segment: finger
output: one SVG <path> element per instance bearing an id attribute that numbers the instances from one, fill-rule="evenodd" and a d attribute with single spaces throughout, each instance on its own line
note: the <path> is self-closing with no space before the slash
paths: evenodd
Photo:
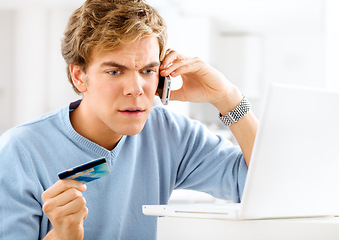
<path id="1" fill-rule="evenodd" d="M 172 63 L 169 67 L 164 70 L 162 70 L 160 74 L 163 76 L 167 76 L 169 75 L 173 77 L 175 77 L 184 74 L 184 73 L 193 72 L 197 71 L 201 66 L 199 65 L 199 61 L 201 61 L 197 58 L 189 58 L 187 59 L 177 60 Z"/>
<path id="2" fill-rule="evenodd" d="M 56 227 L 53 225 L 64 225 L 73 226 L 72 228 L 75 226 L 79 224 L 83 224 L 83 220 L 87 217 L 88 213 L 88 209 L 85 205 L 84 207 L 79 210 L 79 211 L 68 214 L 64 214 L 67 213 L 62 209 L 57 209 L 57 210 L 53 216 L 49 217 L 50 221 L 51 220 L 53 227 Z"/>
<path id="3" fill-rule="evenodd" d="M 74 188 L 71 188 L 67 190 L 52 198 L 50 198 L 46 199 L 43 206 L 43 210 L 46 214 L 54 211 L 54 210 L 59 208 L 65 206 L 75 200 L 83 197 L 82 193 L 78 190 Z"/>
<path id="4" fill-rule="evenodd" d="M 56 207 L 65 205 L 70 202 L 79 197 L 81 197 L 83 196 L 81 192 L 78 190 L 74 188 L 70 188 L 56 196 L 52 198 L 50 198 L 45 202 L 51 202 L 48 204 L 52 204 L 56 206 Z"/>
<path id="5" fill-rule="evenodd" d="M 84 210 L 83 219 L 86 219 L 88 215 L 88 209 L 85 205 L 83 212 Z"/>
<path id="6" fill-rule="evenodd" d="M 86 186 L 85 184 L 78 181 L 72 180 L 59 180 L 52 186 L 43 193 L 42 196 L 43 201 L 45 202 L 46 199 L 52 198 L 60 194 L 68 189 L 73 188 L 74 188 L 80 191 L 84 191 L 86 190 Z"/>
<path id="7" fill-rule="evenodd" d="M 177 52 L 173 50 L 169 50 L 171 51 L 167 51 L 166 55 L 160 67 L 160 70 L 166 69 L 167 68 L 177 60 L 181 60 L 186 58 L 185 57 L 181 55 Z"/>
<path id="8" fill-rule="evenodd" d="M 173 51 L 171 50 L 173 49 L 169 48 L 166 50 L 166 55 L 170 53 L 169 52 Z"/>
<path id="9" fill-rule="evenodd" d="M 89 208 L 85 207 L 79 211 L 73 214 L 67 216 L 67 218 L 71 218 L 70 222 L 74 222 L 72 223 L 75 224 L 79 223 L 83 224 L 83 220 L 87 218 L 88 213 L 88 209 Z"/>
<path id="10" fill-rule="evenodd" d="M 84 211 L 84 209 L 86 206 L 86 201 L 84 197 L 81 196 L 76 198 L 64 205 L 57 208 L 57 211 L 62 212 L 62 215 L 64 216 L 73 215 L 71 214 L 76 214 L 79 212 Z M 82 218 L 84 217 L 83 215 Z"/>

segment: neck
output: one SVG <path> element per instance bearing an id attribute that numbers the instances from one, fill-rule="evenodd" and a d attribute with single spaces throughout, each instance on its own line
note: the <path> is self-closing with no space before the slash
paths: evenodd
<path id="1" fill-rule="evenodd" d="M 106 149 L 110 151 L 114 149 L 114 148 L 121 139 L 122 135 L 115 133 L 110 129 L 103 123 L 91 118 L 91 114 L 87 114 L 81 103 L 78 107 L 70 113 L 70 120 L 73 127 L 75 131 L 84 137 Z"/>

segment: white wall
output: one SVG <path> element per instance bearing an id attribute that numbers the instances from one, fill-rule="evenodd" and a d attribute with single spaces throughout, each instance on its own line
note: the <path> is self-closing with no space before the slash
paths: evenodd
<path id="1" fill-rule="evenodd" d="M 177 51 L 188 57 L 196 56 L 201 58 L 208 62 L 210 57 L 210 43 L 211 39 L 210 30 L 210 19 L 203 17 L 186 17 L 181 15 L 177 13 L 173 10 L 174 11 L 164 11 L 164 17 L 167 21 L 168 29 L 168 47 Z M 191 107 L 189 103 L 183 102 L 174 101 L 170 101 L 167 108 L 188 116 L 192 116 L 190 109 Z M 182 81 L 180 76 L 172 79 L 173 82 L 172 89 L 180 89 Z"/>
<path id="2" fill-rule="evenodd" d="M 169 47 L 176 49 L 189 56 L 199 56 L 220 70 L 232 81 L 240 87 L 244 94 L 250 98 L 254 109 L 260 116 L 262 96 L 266 85 L 271 81 L 339 89 L 339 49 L 338 45 L 339 35 L 338 22 L 339 0 L 291 1 L 278 1 L 276 5 L 264 0 L 239 2 L 227 0 L 223 1 L 214 0 L 203 9 L 196 7 L 203 2 L 197 1 L 195 5 L 190 1 L 179 1 L 153 0 L 154 5 L 159 8 L 169 25 Z M 28 1 L 12 0 L 6 5 L 5 0 L 0 3 L 0 19 L 2 23 L 0 41 L 0 113 L 0 133 L 13 125 L 24 122 L 46 112 L 61 106 L 77 98 L 66 78 L 65 66 L 60 51 L 60 40 L 69 15 L 83 1 Z M 194 104 L 173 102 L 167 107 L 203 121 L 207 124 L 220 126 L 216 110 L 208 104 Z M 192 4 L 189 9 L 187 4 Z M 216 8 L 213 4 L 218 4 Z"/>
<path id="3" fill-rule="evenodd" d="M 47 63 L 46 58 L 48 55 L 47 47 L 48 41 L 46 31 L 48 29 L 47 20 L 47 12 L 42 9 L 36 8 L 28 8 L 15 11 L 15 22 L 14 27 L 15 31 L 14 46 L 14 57 L 13 61 L 14 69 L 14 94 L 15 98 L 13 102 L 14 120 L 14 124 L 26 121 L 40 114 L 45 111 L 45 100 L 47 81 Z"/>
<path id="4" fill-rule="evenodd" d="M 338 15 L 339 9 L 339 0 L 325 0 L 325 8 L 324 19 L 325 23 L 326 53 L 326 62 L 325 60 L 326 69 L 327 87 L 335 90 L 339 90 L 339 13 Z"/>
<path id="5" fill-rule="evenodd" d="M 12 126 L 18 124 L 25 122 L 46 112 L 61 106 L 78 97 L 73 91 L 67 80 L 66 70 L 66 66 L 61 55 L 60 45 L 63 32 L 69 16 L 74 9 L 62 7 L 51 8 L 38 6 L 30 7 L 25 7 L 13 8 L 0 11 L 0 20 L 4 23 L 0 27 L 2 33 L 0 39 L 0 68 L 1 72 L 0 83 L 0 109 L 1 113 L 0 124 L 0 133 Z"/>
<path id="6" fill-rule="evenodd" d="M 330 88 L 339 90 L 339 0 L 283 0 L 279 1 L 263 0 L 245 0 L 241 1 L 221 0 L 202 1 L 198 0 L 149 0 L 165 16 L 169 29 L 169 47 L 177 50 L 189 56 L 199 56 L 220 70 L 248 96 L 256 113 L 260 117 L 262 96 L 266 85 L 270 82 L 277 82 Z M 0 134 L 11 126 L 27 121 L 43 113 L 64 105 L 78 98 L 67 80 L 65 65 L 60 52 L 60 41 L 69 15 L 83 0 L 48 1 L 44 0 L 1 0 L 0 8 L 0 53 Z M 208 104 L 198 104 L 171 102 L 167 107 L 200 120 L 214 128 L 221 127 L 216 110 Z M 178 199 L 187 199 L 187 196 L 178 195 Z M 178 82 L 176 87 L 180 87 L 180 79 L 173 79 Z"/>
<path id="7" fill-rule="evenodd" d="M 14 17 L 14 13 L 10 11 L 0 11 L 0 22 L 5 24 L 1 24 L 0 27 L 1 36 L 0 39 L 0 98 L 0 134 L 5 129 L 12 125 L 13 120 L 13 116 L 12 103 L 14 100 L 14 87 L 13 82 L 14 74 L 13 74 L 15 70 L 13 65 L 14 51 L 14 45 L 12 39 L 13 33 Z"/>

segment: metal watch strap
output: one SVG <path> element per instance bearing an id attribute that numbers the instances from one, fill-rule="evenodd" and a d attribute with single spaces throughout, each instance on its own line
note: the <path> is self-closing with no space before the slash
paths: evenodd
<path id="1" fill-rule="evenodd" d="M 243 98 L 239 105 L 234 109 L 230 112 L 223 116 L 219 113 L 219 119 L 227 126 L 229 126 L 237 122 L 238 121 L 247 114 L 250 109 L 251 106 L 246 97 L 243 97 Z"/>

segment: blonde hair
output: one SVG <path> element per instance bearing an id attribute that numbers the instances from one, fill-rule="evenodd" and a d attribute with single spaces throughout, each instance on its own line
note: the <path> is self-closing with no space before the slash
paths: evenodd
<path id="1" fill-rule="evenodd" d="M 164 20 L 155 9 L 142 0 L 87 0 L 81 7 L 74 11 L 69 20 L 62 41 L 62 54 L 67 64 L 67 69 L 68 79 L 77 93 L 80 93 L 73 84 L 71 75 L 69 69 L 69 65 L 73 63 L 80 65 L 85 72 L 89 63 L 92 51 L 94 47 L 103 51 L 116 49 L 119 45 L 133 42 L 142 37 L 148 37 L 152 36 L 157 37 L 159 43 L 160 53 L 159 58 L 161 62 L 165 55 L 165 49 L 167 41 L 167 28 Z"/>

